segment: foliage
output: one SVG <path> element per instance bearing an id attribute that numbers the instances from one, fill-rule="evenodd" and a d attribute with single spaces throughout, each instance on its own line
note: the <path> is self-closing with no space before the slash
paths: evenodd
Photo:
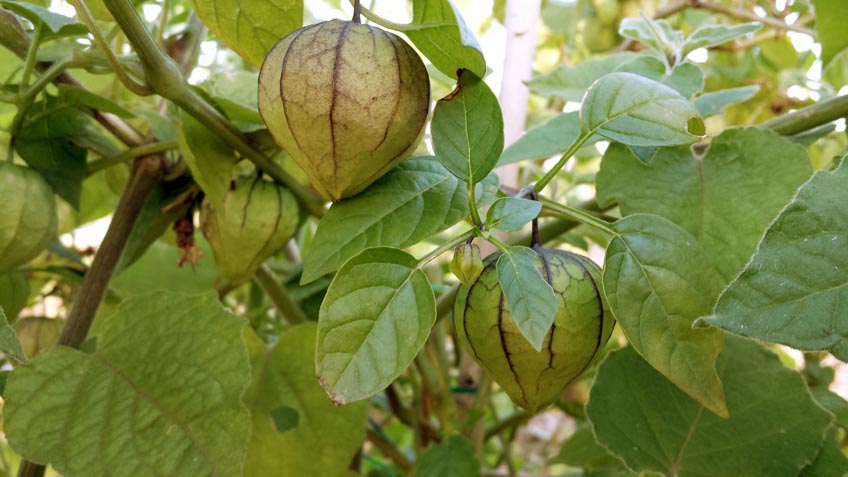
<path id="1" fill-rule="evenodd" d="M 506 78 L 522 74 L 492 62 L 514 1 L 447 0 L 349 2 L 338 0 L 73 0 L 74 16 L 43 0 L 2 0 L 0 12 L 0 140 L 7 160 L 0 168 L 0 375 L 5 437 L 0 443 L 0 475 L 133 476 L 551 476 L 833 476 L 848 470 L 848 404 L 836 382 L 846 356 L 848 138 L 842 118 L 848 116 L 848 43 L 843 29 L 847 3 L 839 0 L 543 0 L 536 49 L 504 54 L 534 56 L 526 113 L 511 109 Z M 369 35 L 343 41 L 352 24 L 332 18 L 367 22 Z M 416 101 L 416 120 L 398 120 L 404 109 L 401 90 Z M 325 49 L 316 26 L 331 25 L 338 44 Z M 405 63 L 430 87 L 429 94 L 407 81 Z M 346 178 L 366 188 L 330 194 Z M 558 431 L 545 435 L 536 413 L 557 423 Z M 505 133 L 516 120 L 526 127 L 518 141 Z M 431 115 L 419 134 L 427 97 Z M 309 154 L 328 150 L 320 165 Z"/>

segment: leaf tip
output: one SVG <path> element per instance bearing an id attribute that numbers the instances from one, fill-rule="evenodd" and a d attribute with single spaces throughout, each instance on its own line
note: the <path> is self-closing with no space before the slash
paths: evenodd
<path id="1" fill-rule="evenodd" d="M 706 329 L 715 326 L 717 321 L 718 317 L 717 315 L 708 315 L 695 319 L 692 323 L 692 329 Z"/>

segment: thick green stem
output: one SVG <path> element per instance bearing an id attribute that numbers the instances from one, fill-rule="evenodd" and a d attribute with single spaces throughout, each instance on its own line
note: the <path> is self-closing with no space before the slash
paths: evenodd
<path id="1" fill-rule="evenodd" d="M 263 264 L 256 271 L 253 278 L 255 283 L 263 290 L 289 325 L 295 325 L 309 321 L 307 316 L 300 306 L 294 301 L 269 268 Z"/>
<path id="2" fill-rule="evenodd" d="M 87 163 L 86 172 L 87 177 L 99 171 L 124 162 L 128 160 L 140 157 L 175 149 L 179 147 L 178 141 L 164 141 L 144 145 L 129 149 L 113 156 L 105 157 Z"/>
<path id="3" fill-rule="evenodd" d="M 36 59 L 42 36 L 43 26 L 43 22 L 38 22 L 35 27 L 25 61 L 21 79 L 20 87 L 22 91 L 28 85 L 29 79 L 36 65 Z"/>
<path id="4" fill-rule="evenodd" d="M 143 66 L 147 83 L 158 94 L 174 102 L 274 179 L 288 187 L 293 192 L 304 207 L 313 215 L 320 216 L 324 213 L 323 200 L 288 174 L 269 157 L 256 148 L 213 107 L 188 84 L 179 67 L 160 47 L 145 26 L 132 3 L 127 0 L 105 0 L 106 5 L 136 51 Z"/>
<path id="5" fill-rule="evenodd" d="M 771 129 L 783 135 L 795 135 L 815 128 L 839 119 L 848 117 L 848 95 L 843 95 L 813 104 L 790 113 L 773 119 L 760 125 L 760 127 Z"/>
<path id="6" fill-rule="evenodd" d="M 77 294 L 63 330 L 58 340 L 58 345 L 78 348 L 85 338 L 130 235 L 144 204 L 156 183 L 161 168 L 161 157 L 149 156 L 138 162 L 116 208 L 112 221 Z"/>
<path id="7" fill-rule="evenodd" d="M 610 235 L 617 235 L 608 222 L 598 218 L 583 210 L 562 204 L 556 203 L 547 199 L 541 199 L 544 208 L 568 218 L 595 228 L 598 230 Z"/>

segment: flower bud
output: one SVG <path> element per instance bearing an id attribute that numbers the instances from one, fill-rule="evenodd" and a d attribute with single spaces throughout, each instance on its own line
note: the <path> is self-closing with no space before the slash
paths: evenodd
<path id="1" fill-rule="evenodd" d="M 458 245 L 454 251 L 454 255 L 450 263 L 450 270 L 459 280 L 462 284 L 471 284 L 479 277 L 483 267 L 480 248 L 477 244 L 469 243 Z"/>

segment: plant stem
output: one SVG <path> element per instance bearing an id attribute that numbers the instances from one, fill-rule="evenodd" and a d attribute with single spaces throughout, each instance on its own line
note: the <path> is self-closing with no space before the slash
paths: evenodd
<path id="1" fill-rule="evenodd" d="M 35 24 L 35 28 L 32 37 L 26 56 L 20 84 L 20 89 L 23 90 L 28 84 L 30 76 L 36 64 L 37 53 L 41 42 L 43 26 L 43 22 L 39 22 Z"/>
<path id="2" fill-rule="evenodd" d="M 402 454 L 397 449 L 392 443 L 387 441 L 383 436 L 372 430 L 366 430 L 366 439 L 370 442 L 387 458 L 405 472 L 411 471 L 413 467 L 412 463 Z"/>
<path id="3" fill-rule="evenodd" d="M 58 340 L 58 345 L 78 348 L 86 336 L 117 264 L 119 260 L 144 203 L 152 190 L 162 167 L 159 156 L 148 156 L 138 160 L 133 174 L 124 191 L 113 215 L 112 221 L 77 294 L 65 325 Z"/>
<path id="4" fill-rule="evenodd" d="M 308 189 L 287 173 L 269 157 L 256 148 L 213 107 L 189 85 L 177 64 L 162 50 L 145 26 L 132 3 L 127 0 L 105 0 L 105 4 L 137 53 L 144 68 L 147 84 L 159 95 L 174 102 L 221 138 L 242 155 L 250 160 L 270 176 L 290 189 L 306 209 L 315 216 L 322 216 L 324 212 L 323 201 L 317 194 Z"/>
<path id="5" fill-rule="evenodd" d="M 581 133 L 569 147 L 565 152 L 560 159 L 543 177 L 530 187 L 531 190 L 539 194 L 547 185 L 559 172 L 566 163 L 589 138 L 592 134 Z M 520 193 L 518 197 L 523 197 L 527 193 Z"/>
<path id="6" fill-rule="evenodd" d="M 813 38 L 818 37 L 815 31 L 804 27 L 792 24 L 787 24 L 786 22 L 770 17 L 761 17 L 753 12 L 716 3 L 700 0 L 689 0 L 689 7 L 711 11 L 715 13 L 719 13 L 738 20 L 757 22 L 779 29 L 793 31 L 808 35 Z"/>
<path id="7" fill-rule="evenodd" d="M 253 278 L 254 282 L 263 290 L 273 303 L 284 319 L 290 325 L 295 325 L 309 321 L 308 317 L 302 309 L 291 297 L 271 270 L 263 263 L 255 272 Z"/>
<path id="8" fill-rule="evenodd" d="M 764 123 L 760 124 L 760 127 L 771 129 L 783 135 L 792 135 L 804 132 L 813 129 L 817 127 L 842 118 L 848 117 L 848 95 L 843 95 L 813 104 L 790 113 L 773 119 Z"/>
<path id="9" fill-rule="evenodd" d="M 97 172 L 115 165 L 120 164 L 128 160 L 157 153 L 160 153 L 178 148 L 178 141 L 165 141 L 147 144 L 126 150 L 116 155 L 101 158 L 88 163 L 86 169 L 86 176 L 89 176 Z"/>
<path id="10" fill-rule="evenodd" d="M 20 58 L 25 58 L 31 43 L 29 36 L 23 28 L 15 15 L 7 10 L 0 9 L 0 44 Z M 94 109 L 94 118 L 124 144 L 133 147 L 141 144 L 144 139 L 140 133 L 120 117 Z M 66 72 L 63 72 L 56 77 L 55 82 L 85 89 L 75 78 Z M 46 70 L 50 66 L 49 62 L 36 65 L 37 70 Z"/>
<path id="11" fill-rule="evenodd" d="M 385 28 L 402 32 L 413 29 L 414 27 L 408 24 L 402 24 L 390 21 L 378 15 L 370 9 L 360 5 L 360 12 L 369 20 Z M 356 8 L 356 5 L 360 3 L 359 0 L 349 0 L 352 5 Z"/>
<path id="12" fill-rule="evenodd" d="M 582 210 L 562 204 L 556 203 L 547 199 L 540 199 L 543 205 L 543 207 L 567 218 L 572 219 L 580 223 L 588 225 L 607 234 L 614 236 L 618 234 L 611 227 L 609 223 L 590 214 Z"/>
<path id="13" fill-rule="evenodd" d="M 108 43 L 102 35 L 93 18 L 87 6 L 83 0 L 70 0 L 73 4 L 82 22 L 86 25 L 91 32 L 96 42 L 106 57 L 116 76 L 126 88 L 138 96 L 146 96 L 152 93 L 151 89 L 146 85 L 136 81 L 128 75 L 118 60 L 109 47 Z"/>
<path id="14" fill-rule="evenodd" d="M 502 420 L 497 422 L 493 425 L 486 429 L 484 439 L 486 441 L 499 434 L 505 430 L 522 424 L 534 416 L 534 414 L 521 410 Z"/>
<path id="15" fill-rule="evenodd" d="M 458 245 L 466 241 L 475 234 L 475 229 L 472 229 L 465 232 L 443 244 L 421 259 L 419 261 L 415 268 L 419 270 L 425 266 L 428 263 L 447 251 L 448 251 L 454 248 Z"/>
<path id="16" fill-rule="evenodd" d="M 479 211 L 476 205 L 475 185 L 470 179 L 467 185 L 467 192 L 469 208 L 472 219 L 472 223 L 479 228 L 482 229 L 484 225 L 479 214 Z"/>
<path id="17" fill-rule="evenodd" d="M 361 7 L 360 0 L 354 0 L 353 4 L 354 10 L 353 8 L 352 22 L 359 24 L 361 23 Z"/>

